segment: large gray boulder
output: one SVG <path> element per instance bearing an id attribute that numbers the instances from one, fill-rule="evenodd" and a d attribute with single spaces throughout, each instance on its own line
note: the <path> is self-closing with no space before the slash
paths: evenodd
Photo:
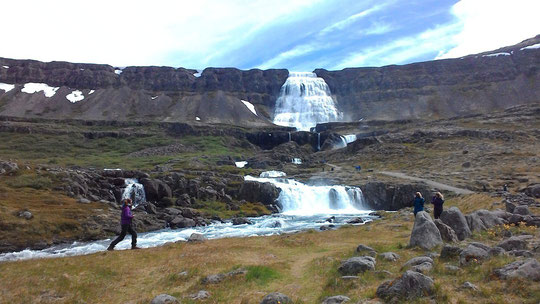
<path id="1" fill-rule="evenodd" d="M 415 221 L 411 235 L 409 246 L 413 247 L 417 246 L 425 250 L 429 250 L 443 243 L 439 230 L 427 212 L 423 211 L 419 211 L 416 216 Z"/>
<path id="2" fill-rule="evenodd" d="M 527 195 L 531 197 L 538 198 L 540 198 L 540 184 L 532 184 L 530 185 L 529 185 L 521 191 L 525 193 Z"/>
<path id="3" fill-rule="evenodd" d="M 378 287 L 376 293 L 378 297 L 388 302 L 394 302 L 407 300 L 411 300 L 425 296 L 432 296 L 435 292 L 434 281 L 430 278 L 418 272 L 412 271 L 406 271 L 402 276 L 392 281 L 386 281 Z"/>
<path id="4" fill-rule="evenodd" d="M 468 226 L 471 232 L 487 230 L 487 229 L 482 221 L 478 215 L 474 213 L 472 213 L 465 216 Z"/>
<path id="5" fill-rule="evenodd" d="M 356 252 L 362 254 L 366 254 L 370 256 L 375 257 L 377 254 L 377 252 L 372 248 L 366 245 L 362 244 L 361 244 L 357 246 Z"/>
<path id="6" fill-rule="evenodd" d="M 434 222 L 438 229 L 440 234 L 443 241 L 448 242 L 457 242 L 459 241 L 457 236 L 454 230 L 449 226 L 445 224 L 439 219 L 435 219 Z"/>
<path id="7" fill-rule="evenodd" d="M 528 241 L 526 241 L 532 237 L 529 235 L 523 235 L 521 236 L 514 236 L 500 242 L 497 246 L 502 248 L 506 250 L 506 251 L 517 250 L 524 250 L 528 249 Z"/>
<path id="8" fill-rule="evenodd" d="M 166 197 L 172 197 L 172 192 L 169 186 L 164 182 L 157 179 L 153 179 L 145 178 L 141 180 L 141 184 L 144 186 L 145 194 L 147 201 L 156 202 L 161 200 Z"/>
<path id="9" fill-rule="evenodd" d="M 268 294 L 264 297 L 260 303 L 261 304 L 291 304 L 293 303 L 291 299 L 287 296 L 281 293 L 275 292 Z"/>
<path id="10" fill-rule="evenodd" d="M 270 183 L 262 183 L 254 181 L 244 181 L 239 191 L 238 198 L 240 200 L 245 200 L 249 202 L 259 202 L 265 205 L 271 205 L 275 204 L 281 190 L 274 185 Z"/>
<path id="11" fill-rule="evenodd" d="M 172 296 L 165 294 L 161 294 L 157 296 L 149 303 L 152 304 L 180 304 L 181 302 L 179 300 Z"/>
<path id="12" fill-rule="evenodd" d="M 486 250 L 480 247 L 473 245 L 468 245 L 465 249 L 464 248 L 460 254 L 459 260 L 461 266 L 467 265 L 471 263 L 480 263 L 485 260 L 489 258 L 489 252 Z"/>
<path id="13" fill-rule="evenodd" d="M 345 303 L 351 300 L 349 299 L 351 298 L 341 295 L 337 295 L 339 296 L 334 296 L 325 298 L 322 303 L 323 304 L 338 304 Z"/>
<path id="14" fill-rule="evenodd" d="M 505 214 L 501 214 L 498 212 L 494 212 L 483 209 L 481 209 L 473 212 L 469 215 L 476 217 L 481 220 L 485 228 L 489 229 L 490 228 L 494 226 L 504 224 L 504 222 L 503 218 L 500 218 L 505 216 Z"/>
<path id="15" fill-rule="evenodd" d="M 471 232 L 465 217 L 457 207 L 452 207 L 443 211 L 440 218 L 442 222 L 451 227 L 455 232 L 459 240 L 463 240 L 471 236 Z"/>
<path id="16" fill-rule="evenodd" d="M 342 263 L 338 269 L 341 275 L 347 276 L 356 275 L 360 273 L 364 272 L 368 270 L 374 270 L 376 262 L 374 258 L 369 256 L 365 256 L 361 257 L 354 257 L 346 260 L 342 262 Z"/>
<path id="17" fill-rule="evenodd" d="M 499 277 L 503 279 L 514 278 L 523 278 L 528 279 L 534 281 L 540 281 L 540 264 L 535 258 L 530 258 L 525 260 L 520 260 L 509 264 L 501 268 L 494 270 L 494 274 Z"/>
<path id="18" fill-rule="evenodd" d="M 530 215 L 531 213 L 528 206 L 526 205 L 520 205 L 516 206 L 513 212 L 515 214 L 526 216 L 526 215 Z"/>
<path id="19" fill-rule="evenodd" d="M 449 258 L 453 258 L 458 256 L 461 254 L 462 250 L 460 247 L 455 246 L 445 245 L 442 249 L 440 254 L 440 258 L 446 259 Z"/>

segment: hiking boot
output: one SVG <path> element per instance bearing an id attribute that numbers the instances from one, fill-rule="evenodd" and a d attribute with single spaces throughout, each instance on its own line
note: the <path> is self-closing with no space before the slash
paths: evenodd
<path id="1" fill-rule="evenodd" d="M 134 250 L 141 249 L 141 248 L 136 246 L 132 246 L 131 249 Z"/>

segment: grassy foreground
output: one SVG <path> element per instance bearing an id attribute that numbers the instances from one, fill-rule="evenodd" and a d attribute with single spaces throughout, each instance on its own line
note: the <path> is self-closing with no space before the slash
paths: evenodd
<path id="1" fill-rule="evenodd" d="M 280 236 L 220 239 L 197 243 L 177 243 L 155 248 L 133 251 L 104 252 L 85 256 L 0 263 L 0 298 L 7 303 L 148 303 L 155 296 L 164 292 L 182 299 L 183 303 L 195 303 L 188 295 L 203 289 L 211 292 L 211 298 L 196 303 L 259 303 L 266 293 L 277 291 L 287 294 L 297 303 L 320 303 L 324 297 L 341 294 L 349 296 L 354 304 L 360 299 L 374 298 L 377 287 L 384 281 L 401 275 L 401 266 L 410 258 L 424 254 L 422 250 L 406 248 L 412 227 L 412 215 L 400 213 L 386 213 L 382 220 L 361 226 L 345 226 L 338 230 L 321 232 L 312 231 Z M 435 279 L 437 291 L 435 300 L 439 303 L 537 303 L 540 299 L 540 284 L 517 280 L 500 281 L 492 275 L 492 270 L 517 259 L 513 257 L 497 257 L 477 265 L 466 266 L 456 274 L 447 271 L 443 264 L 457 265 L 457 260 L 436 260 L 435 268 L 429 275 Z M 355 247 L 361 243 L 372 247 L 380 253 L 390 251 L 398 253 L 402 258 L 396 262 L 389 262 L 377 259 L 376 271 L 363 274 L 359 279 L 350 281 L 343 280 L 337 271 L 341 260 L 355 255 Z M 493 207 L 486 195 L 473 195 L 468 197 L 449 200 L 448 205 L 462 205 L 466 209 L 475 204 L 475 209 Z M 201 279 L 208 275 L 228 272 L 237 268 L 247 268 L 248 274 L 227 278 L 221 283 L 204 285 Z M 498 234 L 485 232 L 475 235 L 473 239 L 489 244 L 497 243 L 501 238 Z M 538 228 L 522 227 L 503 227 L 499 229 L 513 229 L 514 233 L 525 232 L 539 234 Z M 464 291 L 457 288 L 467 280 L 479 287 L 479 291 Z M 420 299 L 417 303 L 429 303 L 429 299 Z M 392 275 L 384 274 L 382 270 L 390 271 Z"/>

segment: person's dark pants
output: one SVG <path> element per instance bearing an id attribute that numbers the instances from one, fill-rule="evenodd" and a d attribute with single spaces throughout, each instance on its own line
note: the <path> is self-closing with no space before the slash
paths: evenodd
<path id="1" fill-rule="evenodd" d="M 122 225 L 121 226 L 121 232 L 119 236 L 110 244 L 109 248 L 114 248 L 117 244 L 123 240 L 128 232 L 131 234 L 132 238 L 132 247 L 136 247 L 137 239 L 137 234 L 135 230 L 133 229 L 131 224 L 124 224 Z"/>
<path id="2" fill-rule="evenodd" d="M 434 206 L 434 215 L 435 219 L 439 219 L 441 214 L 443 210 L 443 207 L 441 206 Z"/>

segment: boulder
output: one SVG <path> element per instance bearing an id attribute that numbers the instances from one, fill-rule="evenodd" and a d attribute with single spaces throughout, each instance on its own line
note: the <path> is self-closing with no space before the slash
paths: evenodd
<path id="1" fill-rule="evenodd" d="M 270 183 L 261 183 L 254 181 L 245 181 L 240 188 L 238 196 L 238 200 L 245 200 L 249 202 L 259 202 L 265 205 L 274 205 L 279 195 L 280 191 L 277 187 Z"/>
<path id="2" fill-rule="evenodd" d="M 518 205 L 520 206 L 516 206 L 513 212 L 515 214 L 526 216 L 526 215 L 530 215 L 531 213 L 528 206 L 526 205 Z"/>
<path id="3" fill-rule="evenodd" d="M 149 303 L 152 304 L 180 304 L 181 302 L 179 300 L 172 296 L 165 294 L 161 294 L 157 296 Z"/>
<path id="4" fill-rule="evenodd" d="M 521 236 L 514 236 L 500 242 L 497 246 L 502 248 L 507 251 L 516 250 L 524 250 L 528 248 L 528 244 L 527 240 L 531 238 L 531 236 L 525 235 Z"/>
<path id="5" fill-rule="evenodd" d="M 419 191 L 426 197 L 432 192 L 430 187 L 426 183 L 403 184 L 393 184 L 382 182 L 369 182 L 360 186 L 360 187 L 367 203 L 371 210 L 384 210 L 395 211 L 407 207 L 413 207 L 413 198 L 410 194 Z"/>
<path id="6" fill-rule="evenodd" d="M 413 247 L 417 246 L 426 250 L 429 250 L 443 243 L 439 230 L 427 212 L 422 211 L 417 213 L 414 224 L 410 239 L 409 246 Z"/>
<path id="7" fill-rule="evenodd" d="M 196 293 L 188 295 L 190 296 L 188 297 L 194 300 L 203 300 L 209 298 L 211 296 L 209 292 L 205 290 L 201 290 Z"/>
<path id="8" fill-rule="evenodd" d="M 287 296 L 281 293 L 275 292 L 268 294 L 264 297 L 260 303 L 261 304 L 291 304 L 293 303 L 291 299 Z"/>
<path id="9" fill-rule="evenodd" d="M 528 279 L 534 281 L 540 281 L 540 264 L 537 260 L 533 258 L 528 258 L 530 259 L 521 260 L 508 264 L 501 268 L 493 270 L 495 275 L 502 279 L 517 278 L 521 278 Z"/>
<path id="10" fill-rule="evenodd" d="M 366 254 L 370 256 L 374 257 L 377 255 L 376 251 L 372 248 L 368 246 L 361 244 L 357 246 L 356 251 L 358 253 L 362 254 Z"/>
<path id="11" fill-rule="evenodd" d="M 344 261 L 342 263 L 338 269 L 341 275 L 356 275 L 360 273 L 364 272 L 368 270 L 374 270 L 376 262 L 374 258 L 369 256 L 365 256 L 361 257 L 354 257 Z"/>
<path id="12" fill-rule="evenodd" d="M 471 236 L 471 232 L 468 225 L 466 219 L 461 212 L 458 207 L 452 207 L 448 209 L 443 211 L 440 218 L 442 222 L 451 227 L 455 232 L 459 240 L 463 240 Z"/>
<path id="13" fill-rule="evenodd" d="M 486 251 L 487 252 L 489 252 L 492 248 L 489 246 L 482 243 L 476 242 L 473 242 L 469 243 L 469 245 L 477 247 L 482 249 Z"/>
<path id="14" fill-rule="evenodd" d="M 449 258 L 453 258 L 458 256 L 461 254 L 462 250 L 460 247 L 455 246 L 445 245 L 442 249 L 440 254 L 440 258 L 448 259 Z"/>
<path id="15" fill-rule="evenodd" d="M 206 241 L 207 239 L 205 235 L 197 232 L 195 232 L 191 234 L 187 241 L 190 242 L 199 242 Z"/>
<path id="16" fill-rule="evenodd" d="M 185 228 L 194 227 L 196 223 L 195 222 L 193 219 L 186 218 L 181 216 L 177 216 L 174 218 L 169 223 L 170 227 L 174 229 L 177 228 Z"/>
<path id="17" fill-rule="evenodd" d="M 506 252 L 506 250 L 500 247 L 496 246 L 491 248 L 490 249 L 488 252 L 489 255 L 492 256 L 497 256 L 504 255 Z"/>
<path id="18" fill-rule="evenodd" d="M 411 300 L 425 296 L 432 296 L 435 292 L 434 280 L 418 272 L 412 271 L 406 271 L 402 276 L 392 281 L 386 281 L 378 287 L 376 293 L 378 297 L 388 302 L 394 302 Z"/>
<path id="19" fill-rule="evenodd" d="M 473 245 L 469 245 L 465 249 L 464 248 L 460 254 L 459 260 L 461 266 L 470 264 L 471 263 L 475 262 L 479 263 L 488 258 L 489 256 L 489 252 L 479 247 Z"/>
<path id="20" fill-rule="evenodd" d="M 160 180 L 156 179 L 143 178 L 140 182 L 144 187 L 146 197 L 147 201 L 152 201 L 156 202 L 161 200 L 166 197 L 172 197 L 172 192 L 169 186 L 164 182 Z"/>
<path id="21" fill-rule="evenodd" d="M 91 203 L 91 201 L 85 198 L 80 198 L 76 201 L 79 203 L 83 204 L 87 204 Z"/>
<path id="22" fill-rule="evenodd" d="M 455 232 L 451 227 L 445 224 L 439 219 L 435 219 L 434 222 L 438 229 L 440 234 L 443 241 L 448 242 L 457 242 L 459 241 Z"/>
<path id="23" fill-rule="evenodd" d="M 396 261 L 401 258 L 400 257 L 399 255 L 393 252 L 386 252 L 381 254 L 378 256 L 387 261 Z"/>
<path id="24" fill-rule="evenodd" d="M 345 303 L 351 300 L 349 299 L 351 298 L 341 295 L 337 295 L 339 296 L 334 296 L 325 298 L 322 303 L 323 304 L 338 304 Z"/>
<path id="25" fill-rule="evenodd" d="M 33 214 L 29 211 L 27 210 L 23 210 L 18 213 L 18 217 L 21 217 L 27 220 L 29 220 L 33 218 Z"/>
<path id="26" fill-rule="evenodd" d="M 477 291 L 480 289 L 477 286 L 467 281 L 466 281 L 458 288 L 462 290 L 468 290 Z"/>
<path id="27" fill-rule="evenodd" d="M 470 215 L 480 219 L 482 222 L 485 228 L 488 229 L 494 226 L 504 224 L 504 222 L 503 218 L 506 214 L 500 214 L 496 212 L 483 209 L 482 209 L 474 211 Z"/>
<path id="28" fill-rule="evenodd" d="M 245 218 L 241 217 L 237 218 L 233 218 L 232 220 L 232 224 L 235 225 L 240 225 L 247 224 L 249 225 L 254 224 L 251 221 Z"/>
<path id="29" fill-rule="evenodd" d="M 4 174 L 8 174 L 13 173 L 19 170 L 17 163 L 9 161 L 4 161 L 0 160 L 0 175 Z"/>
<path id="30" fill-rule="evenodd" d="M 202 281 L 203 284 L 215 284 L 219 283 L 225 279 L 227 275 L 223 274 L 212 274 L 214 275 L 209 275 L 203 278 Z"/>
<path id="31" fill-rule="evenodd" d="M 516 206 L 516 204 L 508 200 L 506 200 L 505 203 L 505 207 L 507 212 L 512 213 L 513 213 Z"/>
<path id="32" fill-rule="evenodd" d="M 433 264 L 428 262 L 424 262 L 424 263 L 417 265 L 413 266 L 410 270 L 418 272 L 425 274 L 431 271 L 433 267 Z"/>
<path id="33" fill-rule="evenodd" d="M 521 191 L 527 195 L 531 197 L 538 198 L 540 198 L 540 184 L 533 184 L 529 185 Z"/>
<path id="34" fill-rule="evenodd" d="M 360 224 L 364 223 L 364 220 L 360 217 L 356 217 L 358 218 L 355 218 L 351 220 L 347 221 L 347 224 Z"/>
<path id="35" fill-rule="evenodd" d="M 444 265 L 447 272 L 454 273 L 456 273 L 460 271 L 462 269 L 458 267 L 457 266 L 449 265 Z"/>
<path id="36" fill-rule="evenodd" d="M 477 214 L 473 213 L 472 213 L 465 216 L 468 226 L 471 232 L 487 230 L 481 219 L 479 218 Z"/>
<path id="37" fill-rule="evenodd" d="M 411 259 L 404 264 L 401 269 L 407 269 L 425 263 L 435 264 L 432 258 L 425 256 L 421 256 L 419 257 L 415 257 Z"/>

